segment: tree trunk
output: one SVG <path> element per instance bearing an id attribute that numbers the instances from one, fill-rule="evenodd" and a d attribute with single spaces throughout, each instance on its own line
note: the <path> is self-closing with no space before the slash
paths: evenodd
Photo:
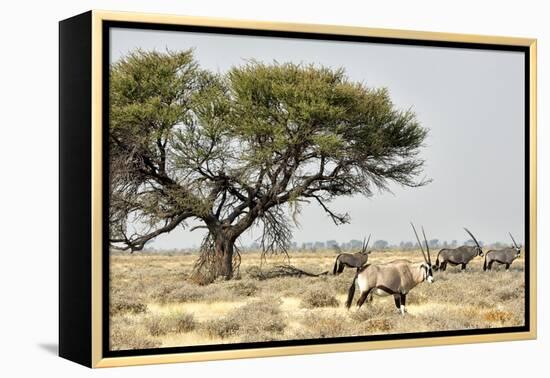
<path id="1" fill-rule="evenodd" d="M 234 239 L 232 238 L 224 232 L 218 232 L 214 237 L 215 242 L 214 244 L 215 252 L 214 250 L 215 262 L 216 276 L 220 276 L 225 278 L 227 280 L 233 279 L 233 265 L 234 243 Z"/>
<path id="2" fill-rule="evenodd" d="M 234 257 L 240 257 L 235 247 L 235 243 L 238 237 L 243 231 L 239 228 L 223 226 L 219 224 L 211 224 L 208 226 L 209 234 L 201 247 L 201 254 L 195 266 L 195 279 L 202 284 L 207 284 L 212 282 L 221 276 L 226 280 L 231 280 L 234 276 L 235 270 L 238 269 L 240 258 L 236 259 Z"/>

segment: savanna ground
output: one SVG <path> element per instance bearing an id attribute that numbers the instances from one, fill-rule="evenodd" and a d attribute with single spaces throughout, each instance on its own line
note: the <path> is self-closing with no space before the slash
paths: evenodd
<path id="1" fill-rule="evenodd" d="M 336 254 L 332 251 L 290 253 L 290 263 L 296 268 L 315 273 L 330 271 L 328 275 L 317 277 L 282 277 L 262 280 L 257 277 L 259 271 L 268 271 L 275 266 L 289 263 L 284 257 L 272 257 L 262 260 L 260 253 L 243 254 L 238 279 L 230 281 L 218 281 L 202 287 L 191 280 L 192 267 L 198 255 L 158 253 L 113 253 L 110 262 L 110 341 L 112 350 L 140 349 L 147 348 L 296 339 L 326 338 L 346 336 L 520 326 L 524 325 L 524 257 L 515 261 L 508 272 L 501 266 L 488 273 L 481 270 L 482 258 L 476 257 L 464 273 L 457 267 L 448 267 L 447 272 L 435 272 L 434 284 L 422 283 L 407 295 L 408 313 L 404 316 L 398 315 L 392 297 L 376 297 L 358 310 L 353 306 L 349 311 L 343 306 L 355 271 L 347 269 L 339 276 L 332 276 L 332 268 Z M 401 258 L 422 262 L 420 251 L 388 251 L 371 253 L 369 263 L 381 263 Z M 358 296 L 356 291 L 354 305 Z"/>

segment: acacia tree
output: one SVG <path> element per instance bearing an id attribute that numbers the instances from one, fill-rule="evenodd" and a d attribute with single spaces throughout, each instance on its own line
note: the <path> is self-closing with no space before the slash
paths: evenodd
<path id="1" fill-rule="evenodd" d="M 187 220 L 198 221 L 207 231 L 195 271 L 211 280 L 217 277 L 232 278 L 236 261 L 235 242 L 249 227 L 258 226 L 263 230 L 260 243 L 264 251 L 286 251 L 291 240 L 292 218 L 296 219 L 303 202 L 311 202 L 320 206 L 336 225 L 350 222 L 349 216 L 332 211 L 328 204 L 336 197 L 360 194 L 370 196 L 377 190 L 387 190 L 390 182 L 410 187 L 425 185 L 427 180 L 418 178 L 425 162 L 419 157 L 419 150 L 427 134 L 410 111 L 402 111 L 395 108 L 386 89 L 373 89 L 349 79 L 343 70 L 303 64 L 249 62 L 231 69 L 226 74 L 214 74 L 201 69 L 193 57 L 192 51 L 158 53 L 136 50 L 111 66 L 110 77 L 110 241 L 113 246 L 133 251 L 142 249 L 148 241 L 179 226 L 187 227 Z M 131 233 L 129 224 L 138 225 Z"/>

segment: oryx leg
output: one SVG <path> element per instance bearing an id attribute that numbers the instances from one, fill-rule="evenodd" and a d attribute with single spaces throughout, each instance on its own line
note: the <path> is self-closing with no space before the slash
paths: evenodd
<path id="1" fill-rule="evenodd" d="M 510 266 L 510 265 L 508 262 L 505 267 L 506 270 L 509 270 Z"/>
<path id="2" fill-rule="evenodd" d="M 442 261 L 440 266 L 440 270 L 443 271 L 445 271 L 447 266 L 447 261 Z"/>
<path id="3" fill-rule="evenodd" d="M 371 292 L 372 290 L 372 288 L 364 292 L 362 292 L 358 300 L 356 305 L 358 309 L 361 307 Z"/>
<path id="4" fill-rule="evenodd" d="M 394 294 L 394 300 L 396 307 L 402 316 L 403 315 L 404 315 L 406 311 L 405 305 L 406 301 L 406 295 L 402 294 Z"/>
<path id="5" fill-rule="evenodd" d="M 488 270 L 492 270 L 492 266 L 494 262 L 494 260 L 491 260 L 488 265 Z"/>
<path id="6" fill-rule="evenodd" d="M 401 294 L 400 297 L 401 306 L 400 309 L 402 315 L 403 315 L 407 312 L 406 307 L 406 294 Z"/>
<path id="7" fill-rule="evenodd" d="M 395 305 L 398 310 L 400 310 L 401 306 L 401 298 L 399 294 L 394 294 L 394 299 Z"/>
<path id="8" fill-rule="evenodd" d="M 337 270 L 337 274 L 341 274 L 344 270 L 345 266 L 345 264 L 340 261 L 339 260 Z"/>
<path id="9" fill-rule="evenodd" d="M 462 264 L 461 265 L 461 269 L 463 272 L 466 268 L 466 264 L 464 263 Z"/>

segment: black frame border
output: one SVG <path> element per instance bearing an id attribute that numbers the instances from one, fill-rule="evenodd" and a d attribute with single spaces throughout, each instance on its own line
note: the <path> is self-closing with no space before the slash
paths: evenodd
<path id="1" fill-rule="evenodd" d="M 90 170 L 92 159 L 91 135 L 90 131 L 92 108 L 90 107 L 92 94 L 92 77 L 91 73 L 92 57 L 92 12 L 87 12 L 59 22 L 59 109 L 59 232 L 58 273 L 59 281 L 58 328 L 59 356 L 86 366 L 92 367 L 92 305 L 90 296 L 92 289 L 90 261 L 92 255 L 91 244 L 91 216 L 92 200 L 91 195 L 92 179 Z"/>
<path id="2" fill-rule="evenodd" d="M 524 326 L 463 330 L 457 330 L 395 334 L 389 334 L 318 339 L 287 340 L 249 343 L 219 344 L 112 351 L 109 347 L 110 334 L 109 329 L 109 249 L 108 236 L 102 242 L 102 348 L 102 358 L 201 352 L 315 345 L 329 345 L 346 343 L 391 340 L 428 339 L 429 338 L 527 332 L 531 331 L 530 296 L 530 237 L 531 233 L 530 222 L 531 217 L 530 188 L 531 184 L 530 133 L 530 105 L 531 101 L 530 94 L 530 48 L 526 46 L 426 40 L 414 39 L 298 32 L 206 26 L 179 25 L 155 23 L 103 20 L 102 25 L 102 138 L 103 186 L 102 190 L 103 204 L 103 235 L 109 235 L 108 219 L 109 207 L 109 170 L 105 162 L 109 162 L 108 144 L 109 140 L 109 82 L 110 28 L 122 28 L 144 30 L 173 31 L 263 37 L 273 37 L 295 39 L 304 39 L 398 45 L 520 52 L 524 53 L 524 105 L 525 201 L 525 239 L 524 243 L 525 263 L 525 322 Z"/>

